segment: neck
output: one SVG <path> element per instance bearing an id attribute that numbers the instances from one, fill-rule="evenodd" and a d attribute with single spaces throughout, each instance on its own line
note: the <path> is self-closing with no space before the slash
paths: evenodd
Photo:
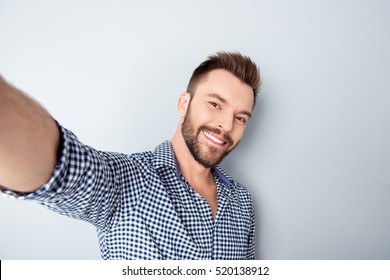
<path id="1" fill-rule="evenodd" d="M 191 185 L 195 188 L 199 185 L 204 185 L 204 182 L 209 182 L 207 183 L 213 182 L 214 179 L 210 168 L 206 168 L 195 160 L 188 148 L 182 136 L 180 131 L 177 131 L 173 138 L 172 138 L 171 142 L 180 170 L 182 174 Z"/>
<path id="2" fill-rule="evenodd" d="M 180 170 L 182 174 L 186 179 L 189 182 L 190 186 L 206 200 L 210 206 L 213 219 L 214 220 L 216 216 L 218 206 L 217 199 L 217 189 L 211 169 L 205 167 L 196 161 L 189 150 L 181 133 L 180 127 L 178 127 L 175 136 L 172 138 L 171 142 Z"/>

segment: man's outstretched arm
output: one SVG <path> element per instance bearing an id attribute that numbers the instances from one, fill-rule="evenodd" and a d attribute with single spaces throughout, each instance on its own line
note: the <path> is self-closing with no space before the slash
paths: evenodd
<path id="1" fill-rule="evenodd" d="M 52 173 L 57 162 L 57 152 L 60 140 L 60 136 L 58 128 L 55 122 L 48 112 L 44 109 L 36 102 L 14 87 L 10 85 L 0 76 L 0 186 L 20 192 L 32 192 L 48 181 Z"/>

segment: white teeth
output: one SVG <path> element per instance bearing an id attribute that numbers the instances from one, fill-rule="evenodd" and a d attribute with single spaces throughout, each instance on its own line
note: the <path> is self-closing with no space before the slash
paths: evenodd
<path id="1" fill-rule="evenodd" d="M 204 131 L 203 130 L 204 135 L 211 140 L 216 143 L 221 144 L 223 144 L 226 143 L 218 139 L 209 133 L 208 133 Z"/>

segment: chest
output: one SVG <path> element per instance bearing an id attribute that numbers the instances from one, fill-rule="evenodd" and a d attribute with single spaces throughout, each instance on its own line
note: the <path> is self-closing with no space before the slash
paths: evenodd
<path id="1" fill-rule="evenodd" d="M 214 192 L 200 194 L 178 180 L 177 174 L 165 173 L 163 175 L 150 177 L 144 181 L 144 186 L 137 205 L 112 228 L 108 236 L 101 239 L 106 241 L 107 248 L 111 253 L 110 258 L 142 259 L 242 259 L 246 256 L 249 231 L 250 213 L 235 195 L 229 196 L 221 190 Z M 117 253 L 112 256 L 113 246 Z M 223 188 L 218 183 L 216 189 Z M 215 212 L 213 221 L 213 206 Z M 119 235 L 126 238 L 118 238 Z"/>
<path id="2" fill-rule="evenodd" d="M 210 208 L 212 216 L 212 219 L 215 220 L 218 208 L 218 194 L 217 187 L 214 183 L 209 185 L 203 186 L 203 188 L 194 189 L 195 192 L 200 195 L 200 197 L 204 199 L 207 203 L 209 208 Z M 188 186 L 189 189 L 192 186 Z"/>

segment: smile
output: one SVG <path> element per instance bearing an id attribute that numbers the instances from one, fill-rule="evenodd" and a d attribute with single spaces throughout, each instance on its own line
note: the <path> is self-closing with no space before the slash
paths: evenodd
<path id="1" fill-rule="evenodd" d="M 225 142 L 221 140 L 220 140 L 214 136 L 209 133 L 205 131 L 202 131 L 205 136 L 212 141 L 220 145 L 222 145 L 226 143 L 227 142 Z"/>

